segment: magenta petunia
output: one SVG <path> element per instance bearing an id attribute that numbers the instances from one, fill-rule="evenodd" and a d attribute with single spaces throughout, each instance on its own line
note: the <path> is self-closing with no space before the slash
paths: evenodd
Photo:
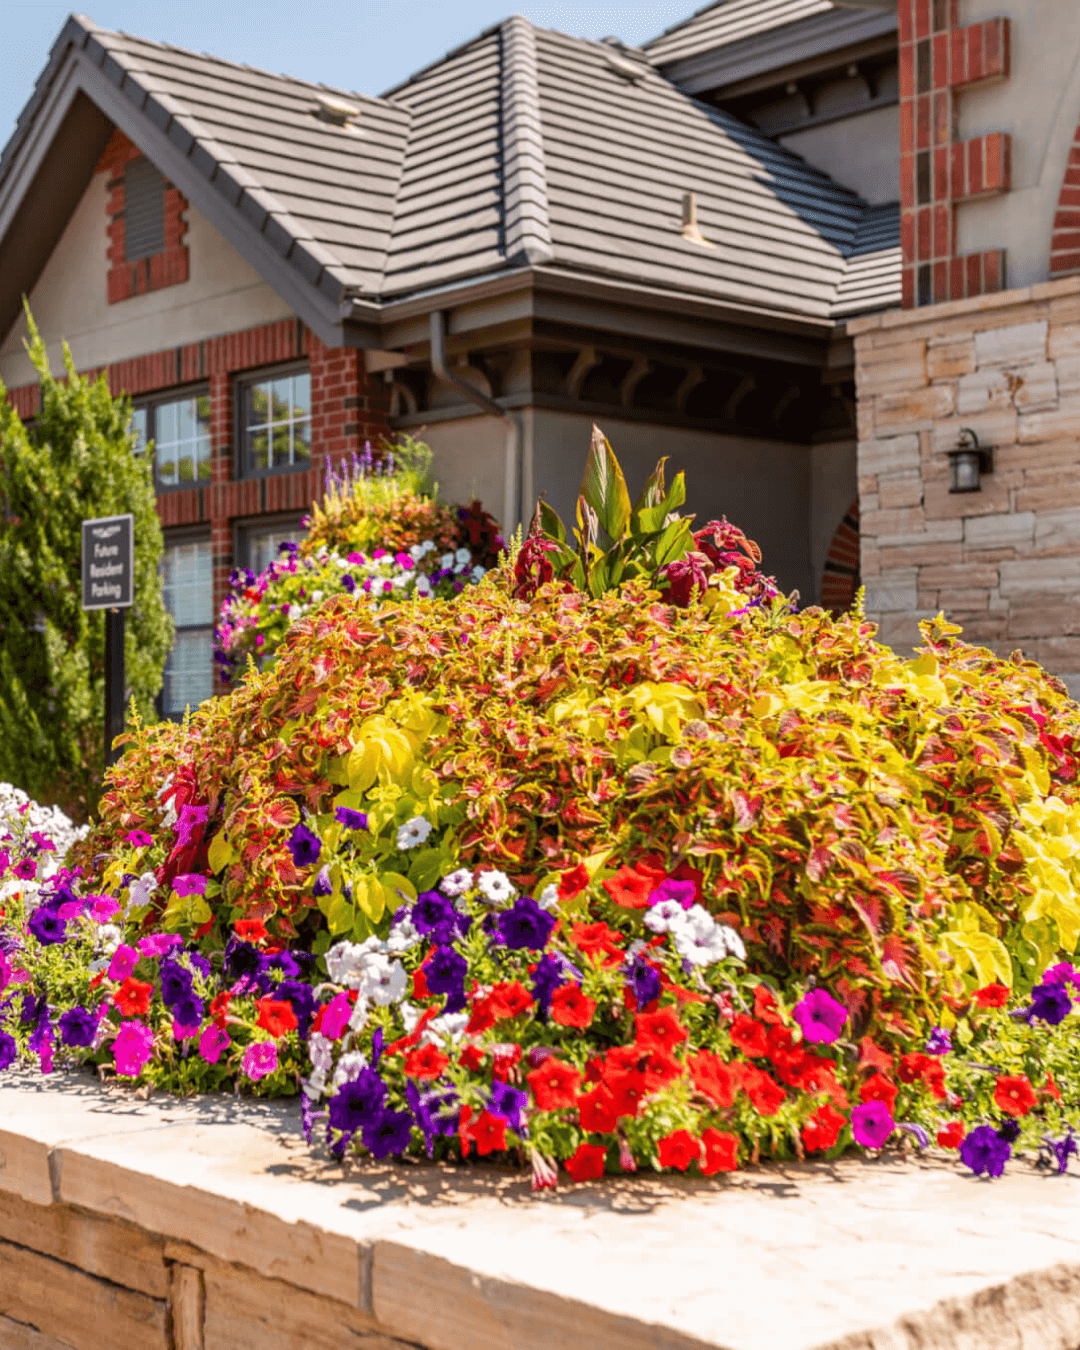
<path id="1" fill-rule="evenodd" d="M 120 912 L 121 907 L 118 901 L 113 897 L 104 895 L 91 897 L 90 915 L 95 922 L 106 923 Z"/>
<path id="2" fill-rule="evenodd" d="M 856 1106 L 852 1111 L 851 1118 L 852 1131 L 855 1142 L 867 1148 L 880 1149 L 896 1128 L 895 1122 L 889 1110 L 883 1102 L 873 1100 Z"/>
<path id="3" fill-rule="evenodd" d="M 205 806 L 198 807 L 188 804 L 181 807 L 176 823 L 175 830 L 177 837 L 177 847 L 182 850 L 195 842 L 201 835 L 209 815 L 209 808 Z"/>
<path id="4" fill-rule="evenodd" d="M 209 879 L 204 875 L 194 873 L 178 874 L 173 881 L 173 889 L 178 896 L 185 897 L 192 895 L 205 895 Z"/>
<path id="5" fill-rule="evenodd" d="M 136 1019 L 122 1024 L 113 1044 L 116 1071 L 120 1076 L 137 1077 L 152 1055 L 153 1031 L 140 1020 Z"/>
<path id="6" fill-rule="evenodd" d="M 328 1039 L 333 1040 L 339 1039 L 343 1033 L 353 1012 L 353 1006 L 346 993 L 339 993 L 329 1003 L 324 1011 L 320 1028 L 321 1034 Z"/>
<path id="7" fill-rule="evenodd" d="M 143 957 L 152 958 L 159 958 L 165 955 L 174 947 L 182 945 L 182 938 L 176 934 L 154 934 L 137 940 L 138 951 Z"/>
<path id="8" fill-rule="evenodd" d="M 276 1046 L 270 1042 L 259 1042 L 248 1046 L 244 1053 L 242 1064 L 244 1072 L 250 1079 L 257 1081 L 274 1072 L 278 1066 Z"/>
<path id="9" fill-rule="evenodd" d="M 131 975 L 140 958 L 140 952 L 125 944 L 120 944 L 113 953 L 107 972 L 107 976 L 109 980 L 121 983 Z"/>
<path id="10" fill-rule="evenodd" d="M 124 837 L 124 841 L 129 843 L 137 848 L 148 847 L 152 842 L 152 837 L 147 831 L 140 829 L 135 829 L 127 833 Z"/>
<path id="11" fill-rule="evenodd" d="M 217 1064 L 223 1052 L 231 1043 L 230 1037 L 224 1030 L 215 1025 L 210 1025 L 202 1034 L 199 1041 L 199 1052 L 204 1061 L 211 1064 Z"/>
<path id="12" fill-rule="evenodd" d="M 840 1035 L 848 1016 L 847 1009 L 824 990 L 818 988 L 808 992 L 793 1009 L 794 1017 L 801 1028 L 805 1039 L 810 1042 L 825 1044 L 835 1042 Z"/>

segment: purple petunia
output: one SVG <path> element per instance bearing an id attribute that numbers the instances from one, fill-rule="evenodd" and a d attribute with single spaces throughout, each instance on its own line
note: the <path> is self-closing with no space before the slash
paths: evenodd
<path id="1" fill-rule="evenodd" d="M 498 915 L 497 926 L 503 944 L 510 950 L 543 950 L 556 924 L 556 918 L 546 911 L 531 897 L 520 897 L 511 908 Z"/>
<path id="2" fill-rule="evenodd" d="M 563 964 L 557 957 L 549 954 L 542 957 L 532 972 L 532 986 L 537 1005 L 537 1017 L 542 1022 L 546 1022 L 549 1015 L 553 994 L 566 980 Z"/>
<path id="3" fill-rule="evenodd" d="M 17 1053 L 16 1039 L 7 1033 L 0 1031 L 0 1071 L 8 1069 L 15 1061 Z"/>
<path id="4" fill-rule="evenodd" d="M 413 1120 L 410 1112 L 398 1112 L 386 1110 L 376 1120 L 363 1126 L 361 1135 L 364 1146 L 375 1159 L 381 1160 L 390 1155 L 403 1153 L 411 1141 Z"/>
<path id="5" fill-rule="evenodd" d="M 386 1094 L 386 1085 L 378 1074 L 369 1067 L 361 1070 L 355 1079 L 345 1082 L 329 1103 L 329 1125 L 350 1137 L 365 1125 L 376 1122 L 382 1113 Z"/>
<path id="6" fill-rule="evenodd" d="M 30 932 L 41 945 L 58 945 L 66 939 L 66 922 L 47 903 L 41 903 L 31 916 L 27 925 Z"/>
<path id="7" fill-rule="evenodd" d="M 522 1114 L 528 1103 L 528 1094 L 504 1082 L 494 1081 L 487 1109 L 491 1114 L 502 1117 L 513 1130 L 521 1132 L 523 1123 Z"/>
<path id="8" fill-rule="evenodd" d="M 427 935 L 438 929 L 443 930 L 456 929 L 457 912 L 451 900 L 436 890 L 421 892 L 411 910 L 411 920 L 418 932 Z"/>
<path id="9" fill-rule="evenodd" d="M 925 1049 L 927 1054 L 935 1056 L 945 1056 L 952 1052 L 952 1045 L 950 1033 L 946 1029 L 939 1027 L 935 1027 L 928 1038 Z"/>
<path id="10" fill-rule="evenodd" d="M 337 806 L 334 812 L 336 820 L 345 828 L 351 830 L 363 830 L 368 828 L 368 816 L 365 812 L 342 806 Z"/>
<path id="11" fill-rule="evenodd" d="M 444 1012 L 459 1012 L 465 1005 L 465 977 L 468 969 L 466 959 L 450 946 L 438 946 L 424 969 L 427 987 L 432 994 L 447 994 L 447 1001 Z"/>
<path id="12" fill-rule="evenodd" d="M 277 1051 L 273 1042 L 260 1042 L 248 1045 L 243 1056 L 242 1065 L 244 1073 L 253 1081 L 257 1081 L 273 1073 L 278 1067 Z"/>
<path id="13" fill-rule="evenodd" d="M 293 830 L 288 841 L 288 846 L 297 867 L 313 866 L 319 859 L 322 849 L 322 842 L 319 836 L 304 824 L 298 824 Z"/>
<path id="14" fill-rule="evenodd" d="M 160 964 L 161 989 L 163 1001 L 167 1007 L 172 1008 L 182 1000 L 191 997 L 193 989 L 193 976 L 187 969 L 176 962 L 165 958 Z"/>
<path id="15" fill-rule="evenodd" d="M 805 1040 L 814 1043 L 830 1044 L 838 1039 L 848 1016 L 847 1009 L 823 989 L 815 988 L 804 995 L 794 1008 L 793 1014 L 801 1029 Z"/>
<path id="16" fill-rule="evenodd" d="M 1067 1173 L 1069 1156 L 1077 1153 L 1078 1149 L 1073 1130 L 1070 1127 L 1059 1141 L 1049 1137 L 1045 1137 L 1044 1141 L 1051 1151 L 1056 1161 L 1059 1175 Z"/>
<path id="17" fill-rule="evenodd" d="M 627 979 L 636 1001 L 639 1011 L 658 998 L 662 988 L 659 972 L 639 953 L 632 958 L 626 969 Z"/>
<path id="18" fill-rule="evenodd" d="M 93 1044 L 98 1024 L 98 1016 L 81 1007 L 75 1007 L 63 1013 L 58 1020 L 62 1043 L 71 1048 L 90 1048 Z"/>
<path id="19" fill-rule="evenodd" d="M 992 1178 L 1002 1176 L 1005 1164 L 1011 1156 L 1011 1147 L 990 1125 L 983 1125 L 972 1130 L 961 1143 L 959 1150 L 961 1160 L 977 1176 L 986 1175 Z"/>
<path id="20" fill-rule="evenodd" d="M 1031 1017 L 1044 1021 L 1050 1025 L 1059 1025 L 1072 1009 L 1072 1002 L 1065 983 L 1050 983 L 1045 981 L 1032 989 L 1030 1013 Z"/>
<path id="21" fill-rule="evenodd" d="M 115 1066 L 118 1075 L 128 1077 L 137 1077 L 152 1055 L 153 1031 L 140 1020 L 136 1019 L 123 1023 L 113 1043 Z"/>
<path id="22" fill-rule="evenodd" d="M 880 1149 L 896 1128 L 895 1122 L 889 1110 L 883 1102 L 873 1100 L 856 1106 L 852 1111 L 851 1116 L 852 1131 L 855 1142 L 867 1148 Z"/>
<path id="23" fill-rule="evenodd" d="M 312 895 L 318 898 L 329 896 L 333 893 L 333 886 L 329 866 L 324 866 L 317 875 L 312 887 Z"/>

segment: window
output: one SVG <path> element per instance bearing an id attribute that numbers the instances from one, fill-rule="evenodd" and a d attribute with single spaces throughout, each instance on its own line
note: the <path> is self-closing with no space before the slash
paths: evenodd
<path id="1" fill-rule="evenodd" d="M 279 556 L 281 543 L 300 541 L 306 531 L 301 523 L 302 516 L 272 517 L 261 520 L 247 521 L 237 527 L 234 555 L 238 564 L 257 574 L 264 570 L 268 564 Z"/>
<path id="2" fill-rule="evenodd" d="M 141 452 L 152 439 L 155 446 L 155 484 L 159 489 L 193 486 L 210 481 L 211 473 L 210 403 L 208 392 L 195 392 L 141 403 L 133 410 L 132 426 L 137 435 L 136 451 Z"/>
<path id="3" fill-rule="evenodd" d="M 308 466 L 311 459 L 311 384 L 309 371 L 291 372 L 243 383 L 240 387 L 240 445 L 241 475 L 248 476 Z"/>
<path id="4" fill-rule="evenodd" d="M 125 261 L 130 262 L 154 256 L 164 250 L 165 182 L 160 172 L 145 157 L 129 161 L 124 170 L 124 229 Z"/>
<path id="5" fill-rule="evenodd" d="M 187 706 L 195 707 L 213 694 L 213 576 L 211 543 L 208 538 L 189 538 L 166 543 L 162 563 L 163 595 L 176 627 L 175 641 L 165 667 L 162 697 L 162 713 L 172 716 L 182 715 Z"/>

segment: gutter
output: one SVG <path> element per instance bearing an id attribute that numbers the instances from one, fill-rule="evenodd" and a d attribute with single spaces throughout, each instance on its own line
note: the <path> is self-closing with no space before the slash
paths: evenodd
<path id="1" fill-rule="evenodd" d="M 445 357 L 445 316 L 442 310 L 433 310 L 430 315 L 430 361 L 433 374 L 446 382 L 489 415 L 497 418 L 505 424 L 506 434 L 504 469 L 504 490 L 502 520 L 504 536 L 508 539 L 518 524 L 518 486 L 521 434 L 518 419 L 476 387 L 463 380 L 448 369 Z"/>

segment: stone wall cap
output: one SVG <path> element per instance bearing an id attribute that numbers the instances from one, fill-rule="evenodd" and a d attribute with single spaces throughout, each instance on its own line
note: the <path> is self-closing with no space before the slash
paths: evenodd
<path id="1" fill-rule="evenodd" d="M 1072 275 L 1027 287 L 1020 288 L 929 306 L 907 309 L 893 309 L 847 321 L 847 335 L 854 337 L 879 329 L 893 329 L 908 326 L 932 324 L 936 321 L 977 314 L 1025 304 L 1047 302 L 1080 292 L 1080 275 Z"/>
<path id="2" fill-rule="evenodd" d="M 574 1340 L 617 1350 L 842 1350 L 880 1350 L 917 1343 L 926 1350 L 1039 1344 L 1041 1350 L 1073 1350 L 1080 1340 L 1080 1178 L 1048 1176 L 1019 1163 L 993 1185 L 977 1180 L 946 1158 L 773 1165 L 707 1181 L 639 1174 L 532 1196 L 523 1173 L 473 1166 L 343 1164 L 311 1154 L 300 1137 L 297 1105 L 214 1096 L 180 1102 L 157 1095 L 150 1101 L 73 1076 L 7 1079 L 0 1091 L 0 1186 L 41 1204 L 40 1173 L 13 1166 L 12 1143 L 47 1151 L 53 1201 L 115 1217 L 363 1310 L 387 1333 L 432 1350 L 469 1346 L 484 1350 L 553 1350 Z"/>

